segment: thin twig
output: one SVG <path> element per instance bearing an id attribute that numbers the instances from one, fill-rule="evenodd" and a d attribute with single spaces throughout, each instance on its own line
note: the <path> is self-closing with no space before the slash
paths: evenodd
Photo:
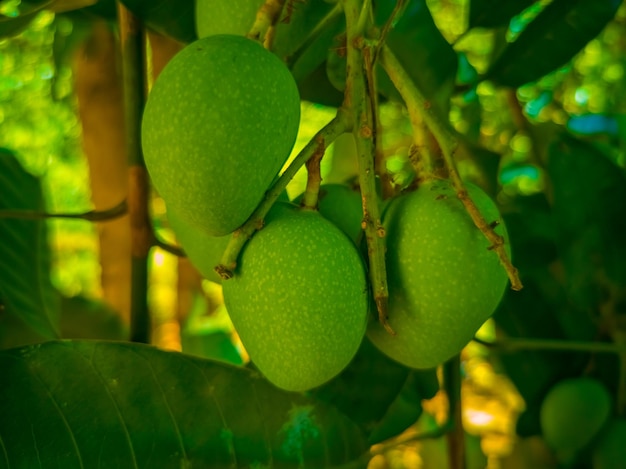
<path id="1" fill-rule="evenodd" d="M 319 190 L 322 179 L 321 174 L 321 160 L 325 153 L 324 142 L 320 141 L 317 150 L 311 158 L 306 162 L 307 174 L 307 182 L 305 192 L 302 199 L 301 207 L 312 210 L 316 210 L 318 206 Z"/>
<path id="2" fill-rule="evenodd" d="M 254 24 L 247 35 L 248 38 L 262 42 L 265 48 L 271 49 L 272 44 L 275 32 L 275 28 L 280 18 L 286 0 L 265 0 L 257 12 Z"/>
<path id="3" fill-rule="evenodd" d="M 524 350 L 567 351 L 577 351 L 601 353 L 623 354 L 626 353 L 626 344 L 622 345 L 613 343 L 603 342 L 597 342 L 575 341 L 552 339 L 516 338 L 508 338 L 490 342 L 479 339 L 475 337 L 473 341 L 479 344 L 487 347 L 494 351 L 502 353 L 512 353 Z"/>
<path id="4" fill-rule="evenodd" d="M 128 208 L 127 201 L 124 200 L 110 209 L 102 210 L 94 210 L 82 213 L 50 213 L 27 210 L 16 210 L 4 209 L 0 210 L 0 218 L 26 219 L 33 220 L 49 218 L 79 219 L 96 222 L 97 221 L 106 221 L 118 218 L 128 213 Z"/>
<path id="5" fill-rule="evenodd" d="M 362 33 L 365 25 L 360 23 L 364 13 L 358 0 L 343 0 L 347 34 L 347 67 L 346 86 L 343 107 L 350 114 L 352 121 L 352 132 L 355 139 L 359 166 L 359 182 L 362 196 L 363 212 L 362 226 L 365 232 L 369 258 L 369 274 L 373 295 L 377 308 L 379 321 L 391 335 L 395 333 L 388 324 L 388 290 L 385 257 L 385 230 L 382 224 L 376 188 L 375 148 L 374 137 L 376 133 L 375 122 L 372 114 L 371 99 L 366 81 L 366 71 L 364 55 L 367 46 Z"/>
<path id="6" fill-rule="evenodd" d="M 267 192 L 264 199 L 259 205 L 245 224 L 234 232 L 224 252 L 219 265 L 215 267 L 215 271 L 225 280 L 232 277 L 236 268 L 239 254 L 245 244 L 255 231 L 262 228 L 264 218 L 276 200 L 301 167 L 311 158 L 326 148 L 338 137 L 349 129 L 349 122 L 344 111 L 339 109 L 337 115 L 313 137 L 290 164 L 276 182 Z"/>
<path id="7" fill-rule="evenodd" d="M 454 162 L 454 154 L 457 148 L 458 142 L 456 133 L 447 120 L 440 115 L 431 101 L 427 100 L 424 94 L 410 78 L 391 50 L 384 44 L 379 57 L 380 62 L 405 102 L 408 111 L 411 116 L 421 116 L 428 127 L 439 143 L 452 185 L 474 223 L 491 243 L 491 248 L 497 255 L 509 278 L 512 290 L 521 290 L 523 286 L 516 269 L 513 265 L 506 251 L 504 238 L 496 233 L 491 223 L 486 221 L 470 197 L 464 184 L 459 175 Z M 410 118 L 418 121 L 417 117 Z"/>
<path id="8" fill-rule="evenodd" d="M 187 255 L 181 247 L 170 244 L 162 240 L 155 236 L 153 241 L 153 245 L 173 255 L 178 257 L 183 258 L 187 257 Z"/>

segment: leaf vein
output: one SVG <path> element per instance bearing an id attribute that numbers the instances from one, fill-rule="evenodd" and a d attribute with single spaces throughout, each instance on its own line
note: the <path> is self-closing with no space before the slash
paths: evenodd
<path id="1" fill-rule="evenodd" d="M 176 434 L 178 438 L 183 457 L 186 462 L 188 460 L 186 452 L 184 445 L 184 441 L 177 422 L 169 403 L 166 394 L 150 361 L 146 360 L 148 364 L 150 370 L 154 378 L 155 382 L 159 388 L 162 394 L 164 403 L 167 410 L 170 416 Z"/>
<path id="2" fill-rule="evenodd" d="M 92 353 L 90 359 L 90 364 L 98 377 L 102 382 L 107 393 L 116 411 L 116 414 L 123 428 L 125 437 L 128 443 L 129 448 L 132 458 L 134 468 L 138 469 L 138 466 L 135 452 L 131 437 L 128 428 L 118 405 L 109 387 L 109 385 L 96 366 L 94 360 L 95 351 L 99 344 L 95 344 L 93 348 Z"/>
<path id="3" fill-rule="evenodd" d="M 37 371 L 38 370 L 34 370 L 33 375 L 39 380 L 49 397 L 54 406 L 59 414 L 68 432 L 73 445 L 76 451 L 76 455 L 78 459 L 79 465 L 81 469 L 85 469 L 84 466 L 80 449 L 77 443 L 73 432 L 71 428 L 56 399 L 48 387 L 45 381 L 41 377 Z"/>

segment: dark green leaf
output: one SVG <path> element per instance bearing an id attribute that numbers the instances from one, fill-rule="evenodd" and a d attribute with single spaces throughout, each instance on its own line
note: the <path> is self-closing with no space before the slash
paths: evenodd
<path id="1" fill-rule="evenodd" d="M 252 371 L 139 344 L 89 341 L 53 341 L 42 344 L 0 352 L 0 369 L 4 370 L 0 390 L 0 439 L 7 467 L 70 468 L 122 467 L 198 468 L 323 468 L 348 462 L 363 454 L 368 448 L 357 426 L 335 410 L 303 395 L 279 390 Z"/>
<path id="2" fill-rule="evenodd" d="M 284 7 L 282 19 L 277 25 L 275 39 L 271 50 L 283 59 L 290 57 L 306 43 L 311 43 L 317 36 L 327 35 L 330 30 L 331 34 L 335 24 L 343 22 L 343 14 L 338 5 L 320 0 L 309 0 L 305 1 L 289 0 Z M 312 34 L 315 29 L 331 10 L 334 10 L 330 27 L 327 23 L 317 34 Z M 330 45 L 330 40 L 326 41 Z"/>
<path id="3" fill-rule="evenodd" d="M 515 88 L 536 80 L 564 65 L 571 59 L 592 39 L 597 36 L 606 25 L 614 16 L 622 0 L 554 0 L 530 23 L 513 43 L 509 44 L 488 70 L 484 78 L 491 80 L 501 85 Z"/>
<path id="4" fill-rule="evenodd" d="M 433 397 L 439 387 L 438 385 L 436 369 L 421 371 L 412 370 L 409 375 L 396 399 L 392 402 L 387 411 L 379 423 L 375 427 L 368 440 L 370 444 L 375 444 L 387 439 L 398 435 L 412 425 L 416 423 L 422 414 L 422 400 Z"/>
<path id="5" fill-rule="evenodd" d="M 50 250 L 48 244 L 47 223 L 42 219 L 32 220 L 0 217 L 0 299 L 4 306 L 4 314 L 13 315 L 42 336 L 49 339 L 58 337 L 58 295 L 51 283 L 49 275 L 50 267 Z M 40 181 L 25 171 L 12 153 L 5 149 L 0 149 L 0 210 L 25 210 L 43 212 L 45 208 Z M 0 336 L 4 336 L 8 331 L 0 330 Z"/>
<path id="6" fill-rule="evenodd" d="M 366 337 L 363 342 L 356 356 L 347 368 L 337 377 L 325 385 L 312 391 L 311 394 L 322 401 L 330 403 L 362 427 L 369 434 L 387 412 L 388 408 L 396 398 L 407 379 L 409 372 L 407 368 L 391 360 L 376 349 Z"/>
<path id="7" fill-rule="evenodd" d="M 181 335 L 182 347 L 183 352 L 205 358 L 227 362 L 236 365 L 242 365 L 243 361 L 232 341 L 229 335 L 223 331 L 214 331 L 206 333 L 192 333 L 189 331 L 184 331 Z"/>
<path id="8" fill-rule="evenodd" d="M 386 42 L 412 79 L 425 94 L 427 98 L 443 105 L 447 105 L 455 79 L 458 62 L 456 52 L 443 36 L 437 27 L 428 8 L 425 0 L 409 0 L 405 10 L 400 19 L 389 32 Z M 383 26 L 391 14 L 395 5 L 395 1 L 386 0 L 377 3 L 375 18 L 377 25 Z M 380 67 L 379 88 L 384 95 L 397 99 L 398 95 L 390 80 Z"/>
<path id="9" fill-rule="evenodd" d="M 184 43 L 188 43 L 197 39 L 195 28 L 195 0 L 122 0 L 122 2 L 132 13 L 138 17 L 149 27 L 162 34 L 173 38 Z"/>
<path id="10" fill-rule="evenodd" d="M 332 53 L 337 43 L 335 39 L 341 32 L 345 30 L 345 22 L 342 17 L 336 17 L 333 21 L 328 24 L 313 40 L 305 45 L 291 61 L 290 68 L 295 79 L 299 82 L 307 77 L 317 69 L 326 60 L 328 55 Z"/>
<path id="11" fill-rule="evenodd" d="M 626 207 L 626 177 L 623 170 L 592 145 L 563 134 L 550 148 L 548 168 L 553 190 L 553 208 L 557 231 L 559 251 L 567 272 L 568 293 L 572 302 L 584 308 L 595 308 L 603 302 L 608 307 L 608 301 L 619 302 L 622 296 L 619 292 L 626 287 Z"/>
<path id="12" fill-rule="evenodd" d="M 509 0 L 505 1 L 499 0 L 471 0 L 469 11 L 469 23 L 468 28 L 480 27 L 487 28 L 494 28 L 508 25 L 509 21 L 516 15 L 529 6 L 536 0 Z"/>

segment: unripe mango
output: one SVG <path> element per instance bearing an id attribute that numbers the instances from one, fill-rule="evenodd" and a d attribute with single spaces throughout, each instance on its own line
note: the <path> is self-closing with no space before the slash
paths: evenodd
<path id="1" fill-rule="evenodd" d="M 155 82 L 146 104 L 142 125 L 142 143 L 146 165 L 155 186 L 169 207 L 175 210 L 182 220 L 214 236 L 222 236 L 232 232 L 245 222 L 259 203 L 291 152 L 299 127 L 300 105 L 298 90 L 290 72 L 278 58 L 250 39 L 234 35 L 217 35 L 201 39 L 188 45 L 169 62 Z"/>
<path id="2" fill-rule="evenodd" d="M 438 180 L 425 183 L 416 190 L 391 201 L 383 216 L 383 221 L 387 234 L 387 270 L 389 290 L 389 324 L 398 335 L 391 336 L 376 322 L 371 322 L 367 335 L 380 350 L 399 362 L 414 368 L 428 368 L 437 366 L 461 351 L 484 322 L 491 316 L 503 295 L 508 278 L 495 252 L 490 249 L 490 242 L 475 225 L 449 181 Z M 470 196 L 488 223 L 499 222 L 495 232 L 506 237 L 506 232 L 497 208 L 488 196 L 476 186 L 468 184 L 467 188 Z"/>
<path id="3" fill-rule="evenodd" d="M 225 305 L 243 344 L 254 363 L 267 379 L 279 387 L 291 391 L 304 391 L 325 383 L 344 369 L 354 356 L 364 336 L 367 318 L 368 292 L 363 262 L 355 246 L 345 234 L 315 211 L 297 209 L 290 205 L 276 204 L 266 221 L 265 227 L 254 235 L 243 249 L 234 278 L 223 282 Z"/>

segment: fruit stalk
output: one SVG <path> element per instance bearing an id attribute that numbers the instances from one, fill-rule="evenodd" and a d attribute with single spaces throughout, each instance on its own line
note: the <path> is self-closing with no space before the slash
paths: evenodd
<path id="1" fill-rule="evenodd" d="M 506 252 L 503 237 L 495 233 L 491 223 L 486 220 L 479 211 L 469 196 L 455 166 L 453 155 L 458 145 L 456 133 L 445 119 L 441 117 L 434 107 L 408 75 L 393 53 L 387 46 L 383 44 L 379 56 L 379 61 L 389 76 L 394 85 L 404 100 L 412 120 L 418 121 L 422 118 L 439 143 L 450 179 L 459 197 L 472 219 L 474 223 L 491 243 L 491 249 L 496 252 L 500 261 L 508 276 L 513 290 L 521 290 L 523 286 L 517 271 Z"/>
<path id="2" fill-rule="evenodd" d="M 236 267 L 238 255 L 245 244 L 255 231 L 262 228 L 264 218 L 276 200 L 301 167 L 311 158 L 316 155 L 323 154 L 329 145 L 349 128 L 349 122 L 345 113 L 340 108 L 337 115 L 312 138 L 285 170 L 275 183 L 266 193 L 264 199 L 255 210 L 246 223 L 234 232 L 222 256 L 220 264 L 214 270 L 225 280 L 231 278 Z"/>
<path id="3" fill-rule="evenodd" d="M 129 185 L 128 204 L 131 227 L 131 324 L 130 338 L 132 342 L 149 343 L 151 334 L 150 317 L 147 301 L 148 277 L 148 258 L 154 239 L 148 208 L 150 186 L 141 148 L 141 112 L 145 104 L 145 36 L 141 23 L 118 1 L 118 14 L 120 31 L 122 56 L 127 157 L 129 162 Z"/>
<path id="4" fill-rule="evenodd" d="M 325 153 L 324 148 L 320 146 L 320 151 L 316 151 L 312 157 L 306 162 L 307 174 L 307 182 L 301 205 L 304 208 L 313 210 L 317 210 L 320 185 L 322 180 L 321 173 L 321 160 Z"/>
<path id="5" fill-rule="evenodd" d="M 274 33 L 273 33 L 275 26 L 280 18 L 284 5 L 286 0 L 266 0 L 261 6 L 258 11 L 253 25 L 247 36 L 252 39 L 261 41 L 267 49 L 270 49 Z"/>
<path id="6" fill-rule="evenodd" d="M 362 197 L 363 211 L 363 227 L 367 242 L 370 268 L 369 272 L 373 295 L 377 308 L 379 320 L 388 332 L 394 334 L 387 322 L 388 291 L 385 260 L 385 231 L 382 225 L 376 193 L 376 175 L 374 159 L 375 153 L 375 124 L 370 105 L 371 99 L 365 77 L 365 66 L 363 52 L 365 42 L 362 32 L 364 25 L 361 20 L 362 16 L 361 2 L 357 0 L 343 0 L 344 11 L 346 18 L 347 40 L 347 65 L 346 88 L 342 107 L 352 116 L 352 133 L 355 139 L 359 168 L 359 180 Z"/>

